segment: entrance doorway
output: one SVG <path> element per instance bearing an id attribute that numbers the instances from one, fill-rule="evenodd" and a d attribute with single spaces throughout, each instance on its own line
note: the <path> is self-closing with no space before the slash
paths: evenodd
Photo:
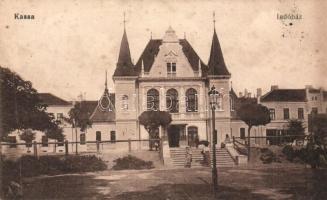
<path id="1" fill-rule="evenodd" d="M 187 128 L 188 138 L 188 145 L 191 147 L 195 147 L 196 145 L 196 140 L 199 140 L 198 135 L 198 128 L 193 126 Z"/>
<path id="2" fill-rule="evenodd" d="M 169 147 L 179 147 L 180 133 L 180 127 L 176 125 L 170 125 L 168 128 L 168 137 Z"/>

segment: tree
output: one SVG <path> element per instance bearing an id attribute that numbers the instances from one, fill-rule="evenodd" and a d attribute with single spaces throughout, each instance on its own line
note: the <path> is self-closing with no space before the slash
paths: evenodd
<path id="1" fill-rule="evenodd" d="M 69 118 L 64 118 L 66 121 L 70 123 L 75 130 L 76 144 L 76 155 L 77 153 L 77 128 L 80 128 L 80 131 L 85 131 L 87 128 L 92 126 L 92 123 L 89 117 L 89 114 L 86 106 L 83 105 L 83 102 L 76 102 L 74 106 L 69 112 Z"/>
<path id="2" fill-rule="evenodd" d="M 270 123 L 270 114 L 268 108 L 260 104 L 254 103 L 246 103 L 239 107 L 237 111 L 237 114 L 243 122 L 244 121 L 248 126 L 248 159 L 250 159 L 250 132 L 252 127 L 254 126 L 265 125 L 269 123 Z"/>
<path id="3" fill-rule="evenodd" d="M 26 146 L 29 147 L 32 145 L 32 142 L 35 138 L 35 132 L 31 129 L 25 129 L 27 130 L 23 130 L 23 131 L 19 137 L 20 137 L 20 139 L 26 142 Z"/>
<path id="4" fill-rule="evenodd" d="M 2 128 L 1 133 L 1 140 L 5 139 L 7 135 L 11 132 L 15 130 L 19 130 L 30 129 L 42 131 L 51 130 L 57 130 L 59 127 L 55 121 L 53 116 L 46 112 L 47 105 L 42 103 L 38 96 L 37 90 L 32 87 L 32 82 L 23 80 L 19 75 L 13 72 L 9 68 L 4 68 L 0 66 L 0 78 L 1 98 L 0 107 L 1 112 L 0 127 Z"/>
<path id="5" fill-rule="evenodd" d="M 306 147 L 306 162 L 311 165 L 311 168 L 316 168 L 322 166 L 326 167 L 327 165 L 327 114 L 310 114 L 309 117 L 309 132 L 312 132 L 311 133 L 308 138 L 308 143 Z"/>
<path id="6" fill-rule="evenodd" d="M 287 132 L 289 136 L 294 136 L 286 140 L 289 141 L 293 141 L 299 137 L 296 136 L 304 136 L 305 132 L 305 127 L 304 129 L 303 121 L 296 119 L 293 119 L 289 120 L 287 127 Z"/>
<path id="7" fill-rule="evenodd" d="M 139 119 L 139 123 L 144 126 L 145 130 L 146 129 L 149 134 L 149 138 L 152 139 L 156 138 L 156 130 L 161 126 L 165 128 L 171 123 L 172 119 L 171 115 L 169 112 L 163 111 L 145 111 L 137 118 Z M 152 151 L 152 148 L 153 142 L 150 142 L 150 148 Z"/>

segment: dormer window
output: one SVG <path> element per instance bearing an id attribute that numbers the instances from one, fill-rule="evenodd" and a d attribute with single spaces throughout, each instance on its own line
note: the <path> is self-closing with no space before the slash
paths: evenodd
<path id="1" fill-rule="evenodd" d="M 176 75 L 176 63 L 174 62 L 168 62 L 167 65 L 167 76 L 170 77 L 175 77 Z"/>

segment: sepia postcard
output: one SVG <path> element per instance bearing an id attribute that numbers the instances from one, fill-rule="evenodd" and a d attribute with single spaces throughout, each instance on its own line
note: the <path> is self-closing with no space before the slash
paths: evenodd
<path id="1" fill-rule="evenodd" d="M 319 0 L 120 0 L 0 0 L 0 178 L 0 199 L 80 199 L 147 200 L 276 199 L 292 199 L 307 200 L 326 199 L 327 187 L 327 1 Z"/>

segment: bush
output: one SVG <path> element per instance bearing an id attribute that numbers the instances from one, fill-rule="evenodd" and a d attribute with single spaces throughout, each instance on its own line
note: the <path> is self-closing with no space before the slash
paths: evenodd
<path id="1" fill-rule="evenodd" d="M 260 150 L 261 154 L 260 159 L 264 164 L 268 164 L 274 162 L 278 162 L 278 158 L 277 160 L 276 156 L 270 149 L 266 148 L 263 148 Z"/>
<path id="2" fill-rule="evenodd" d="M 296 156 L 296 152 L 293 148 L 292 146 L 288 145 L 286 145 L 282 150 L 282 152 L 286 157 L 287 160 L 292 161 L 293 161 L 293 160 Z"/>
<path id="3" fill-rule="evenodd" d="M 134 169 L 140 170 L 141 169 L 149 169 L 154 168 L 152 161 L 145 161 L 134 156 L 129 155 L 122 158 L 119 158 L 113 161 L 116 163 L 113 167 L 114 170 Z"/>

